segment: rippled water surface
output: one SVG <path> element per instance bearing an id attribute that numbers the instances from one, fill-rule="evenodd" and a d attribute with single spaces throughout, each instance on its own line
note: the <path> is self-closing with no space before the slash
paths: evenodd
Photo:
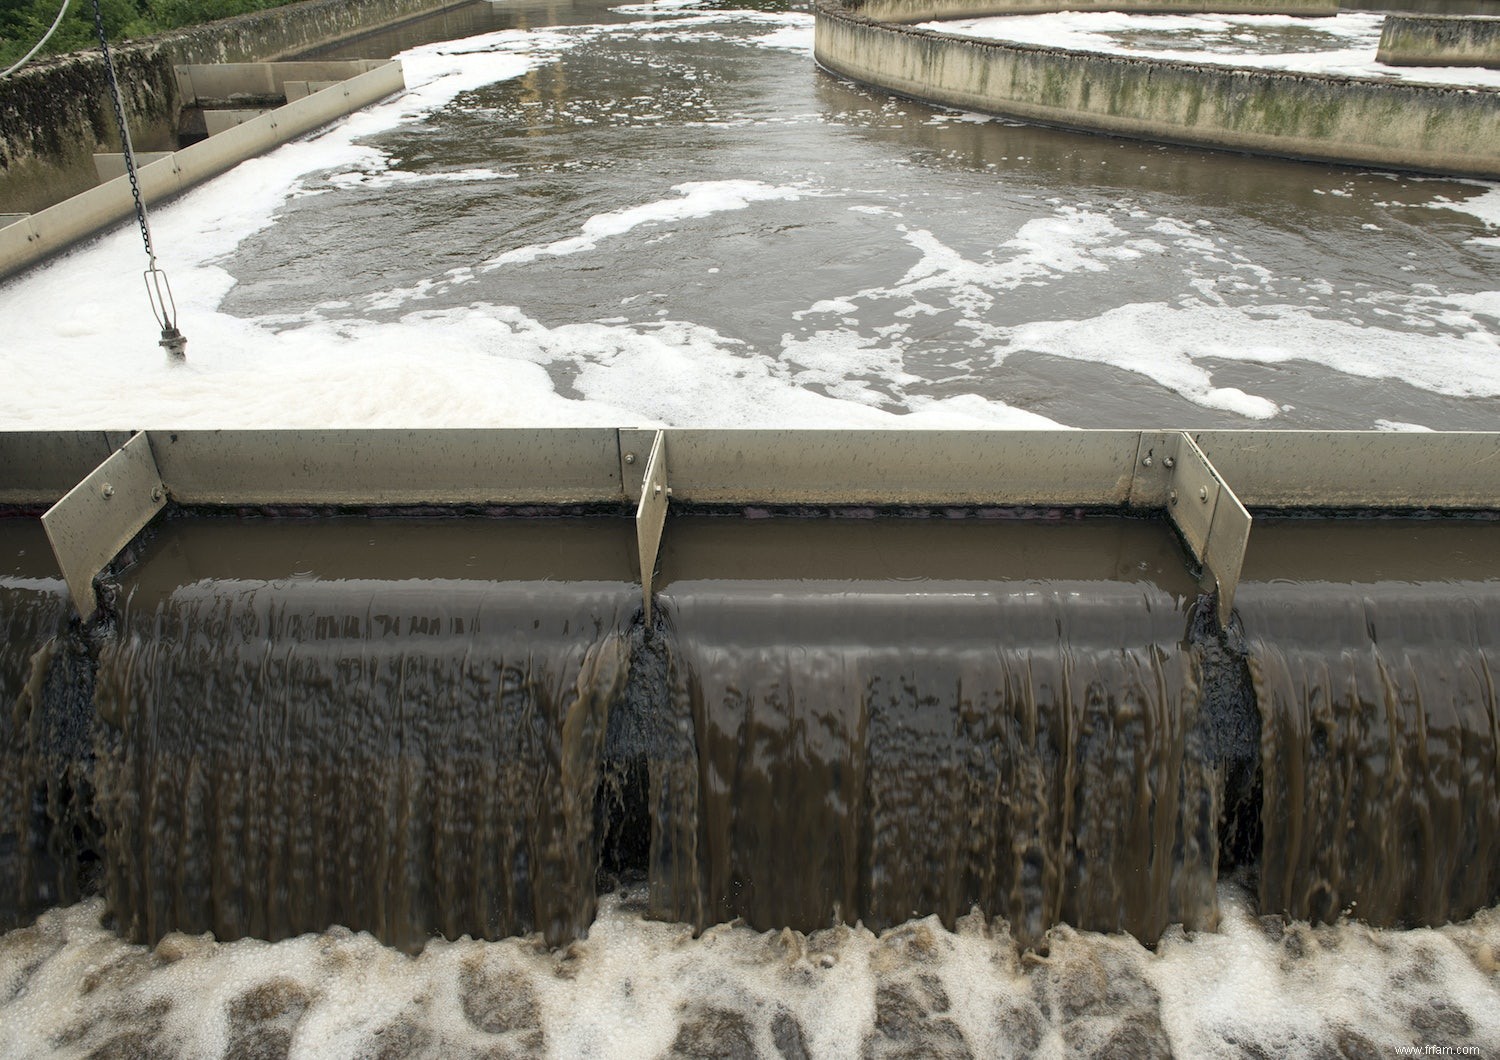
<path id="1" fill-rule="evenodd" d="M 409 93 L 240 169 L 157 212 L 158 241 L 179 293 L 193 365 L 173 375 L 160 364 L 138 286 L 139 246 L 127 230 L 0 289 L 6 316 L 28 324 L 2 357 L 20 382 L 0 402 L 4 424 L 579 423 L 933 425 L 1492 427 L 1500 404 L 1500 190 L 1494 186 L 1162 146 L 1032 127 L 929 107 L 848 84 L 815 68 L 810 15 L 777 4 L 675 3 L 625 7 L 578 3 L 485 5 L 478 13 L 447 15 L 432 31 L 480 34 L 404 52 Z M 368 55 L 410 45 L 414 31 L 349 46 Z"/>
<path id="2" fill-rule="evenodd" d="M 191 343 L 185 369 L 165 366 L 139 288 L 140 246 L 127 228 L 0 287 L 8 335 L 0 356 L 0 427 L 531 424 L 1266 426 L 1493 428 L 1500 401 L 1500 187 L 1158 146 L 1017 125 L 887 97 L 818 72 L 803 11 L 690 1 L 620 8 L 598 3 L 486 4 L 443 15 L 434 32 L 468 38 L 435 45 L 416 27 L 358 41 L 346 54 L 403 53 L 410 92 L 229 173 L 152 215 Z M 152 948 L 124 942 L 100 899 L 74 904 L 74 881 L 37 877 L 25 911 L 59 905 L 0 938 L 0 1056 L 649 1056 L 1372 1055 L 1408 1045 L 1500 1051 L 1500 931 L 1493 908 L 1445 927 L 1379 931 L 1348 920 L 1320 927 L 1272 914 L 1254 875 L 1224 874 L 1204 900 L 1217 910 L 1217 931 L 1168 928 L 1153 950 L 1129 937 L 1056 928 L 1024 955 L 1006 923 L 944 907 L 949 918 L 765 932 L 749 899 L 732 908 L 750 921 L 693 929 L 646 918 L 651 895 L 633 886 L 604 896 L 583 940 L 550 950 L 542 933 L 490 942 L 434 939 L 414 956 L 342 927 L 272 943 L 170 932 L 236 923 L 237 906 L 172 910 L 170 865 L 214 869 L 156 848 L 171 829 L 140 828 L 139 910 L 163 910 Z M 1337 645 L 1361 682 L 1284 667 L 1303 687 L 1393 690 L 1389 717 L 1414 717 L 1494 685 L 1401 683 L 1427 657 L 1352 619 Z M 680 662 L 712 675 L 726 704 L 785 654 L 792 690 L 832 684 L 834 653 L 809 636 L 732 656 L 700 629 Z M 63 624 L 55 571 L 0 569 L 0 601 L 25 629 L 4 658 L 5 695 L 16 700 L 50 657 L 32 653 Z M 1398 759 L 1440 763 L 1400 790 L 1448 797 L 1455 752 L 1407 740 Z M 729 868 L 778 847 L 745 806 L 719 799 L 738 823 Z M 1333 577 L 1318 571 L 1251 570 L 1246 604 L 1274 612 L 1284 578 Z M 1297 701 L 1276 716 L 1278 749 L 1307 714 L 1350 748 L 1363 736 Z M 290 787 L 267 782 L 255 820 L 298 818 Z M 923 856 L 976 827 L 909 831 L 904 851 Z M 143 725 L 118 756 L 144 776 L 159 758 Z M 761 599 L 745 590 L 695 604 L 700 615 L 742 612 Z M 276 706 L 217 717 L 230 749 L 238 720 L 296 721 Z M 768 732 L 795 712 L 765 692 L 750 719 Z M 140 668 L 105 670 L 104 702 L 124 701 Z M 1320 757 L 1297 772 L 1338 793 L 1337 761 Z M 1309 824 L 1293 852 L 1313 863 L 1334 843 Z M 957 786 L 897 784 L 886 786 L 915 806 Z M 1330 887 L 1296 909 L 1337 916 L 1345 897 Z M 692 579 L 678 573 L 664 597 L 690 618 Z M 199 679 L 213 668 L 162 656 L 161 672 Z M 197 820 L 242 824 L 232 806 L 202 802 Z M 1464 872 L 1429 872 L 1472 907 Z M 1490 665 L 1488 644 L 1465 644 L 1471 675 Z M 421 694 L 423 667 L 402 661 L 403 688 Z M 1459 749 L 1492 749 L 1491 742 L 1453 725 Z M 273 898 L 294 912 L 311 897 L 284 886 Z M 209 638 L 200 645 L 229 670 L 242 663 Z M 357 870 L 337 883 L 356 898 L 371 897 Z M 1386 579 L 1430 581 L 1457 576 L 1447 567 Z M 186 692 L 180 732 L 192 735 L 196 692 Z M 467 768 L 435 752 L 433 773 Z M 519 914 L 494 933 L 540 923 Z M 432 832 L 462 832 L 461 813 Z M 142 633 L 142 654 L 167 650 Z"/>

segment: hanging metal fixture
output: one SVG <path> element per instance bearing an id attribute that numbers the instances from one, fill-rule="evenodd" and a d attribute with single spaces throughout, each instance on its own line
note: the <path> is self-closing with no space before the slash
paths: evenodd
<path id="1" fill-rule="evenodd" d="M 179 362 L 185 361 L 186 338 L 177 326 L 175 302 L 167 275 L 157 264 L 147 213 L 140 189 L 124 104 L 106 34 L 99 0 L 93 0 L 94 19 L 120 135 L 126 170 L 133 196 L 136 216 L 148 261 L 143 277 L 153 313 L 161 330 L 160 346 L 167 352 L 170 361 Z"/>

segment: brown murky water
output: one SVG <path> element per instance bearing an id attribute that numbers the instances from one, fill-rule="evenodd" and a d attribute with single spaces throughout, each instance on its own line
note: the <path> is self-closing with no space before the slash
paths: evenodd
<path id="1" fill-rule="evenodd" d="M 453 521 L 372 524 L 357 520 L 325 526 L 168 524 L 138 574 L 124 581 L 119 633 L 101 651 L 97 689 L 96 808 L 107 838 L 104 888 L 126 935 L 154 941 L 170 930 L 211 931 L 219 938 L 283 938 L 339 924 L 414 948 L 434 933 L 492 938 L 538 930 L 554 942 L 582 935 L 593 916 L 594 798 L 607 710 L 622 690 L 627 665 L 621 635 L 635 600 L 628 564 L 629 540 L 612 524 L 478 525 Z"/>
<path id="2" fill-rule="evenodd" d="M 1440 923 L 1489 905 L 1500 888 L 1500 863 L 1487 826 L 1500 819 L 1493 671 L 1500 597 L 1493 523 L 1274 523 L 1259 530 L 1237 609 L 1244 656 L 1194 622 L 1196 586 L 1168 526 L 1150 519 L 736 518 L 674 515 L 662 558 L 656 630 L 641 628 L 628 519 L 169 520 L 122 581 L 117 629 L 97 634 L 98 677 L 58 708 L 69 673 L 55 668 L 40 622 L 61 628 L 60 587 L 9 608 L 12 685 L 33 683 L 10 720 L 17 734 L 64 716 L 76 739 L 21 754 L 7 798 L 13 821 L 35 790 L 67 793 L 52 810 L 53 827 L 88 825 L 97 837 L 77 836 L 125 935 L 154 941 L 173 930 L 276 939 L 341 924 L 411 949 L 433 934 L 493 938 L 536 930 L 555 943 L 587 933 L 600 872 L 645 881 L 653 914 L 701 927 L 740 918 L 755 928 L 886 927 L 933 913 L 950 926 L 975 906 L 1006 919 L 1017 942 L 1034 944 L 1056 923 L 1156 940 L 1172 924 L 1213 929 L 1222 859 L 1257 866 L 1263 908 L 1321 921 L 1349 912 L 1376 924 Z M 44 864 L 55 878 L 72 847 L 55 843 Z M 28 893 L 50 892 L 22 865 Z"/>
<path id="3" fill-rule="evenodd" d="M 933 912 L 950 924 L 976 906 L 1007 918 L 1016 937 L 1032 942 L 1057 921 L 1155 939 L 1169 922 L 1210 929 L 1214 924 L 1218 805 L 1215 770 L 1198 731 L 1197 663 L 1185 639 L 1191 588 L 1170 535 L 1159 523 L 1119 521 L 1054 526 L 886 521 L 829 525 L 680 519 L 670 530 L 660 595 L 672 636 L 674 704 L 691 713 L 697 735 L 703 917 L 710 922 L 742 917 L 752 926 L 811 928 L 858 919 L 876 930 Z"/>
<path id="4" fill-rule="evenodd" d="M 42 708 L 43 689 L 57 653 L 56 640 L 65 629 L 69 613 L 66 591 L 39 520 L 0 517 L 0 895 L 0 930 L 28 921 L 49 905 L 76 900 L 81 892 L 75 875 L 57 862 L 65 851 L 49 847 L 49 816 L 65 816 L 69 782 L 76 771 L 79 748 Z"/>
<path id="5" fill-rule="evenodd" d="M 1329 922 L 1344 914 L 1385 925 L 1432 924 L 1465 917 L 1500 895 L 1500 849 L 1493 826 L 1500 816 L 1500 733 L 1497 722 L 1496 665 L 1500 642 L 1500 554 L 1495 523 L 1369 523 L 1338 528 L 1294 523 L 1258 527 L 1237 605 L 1263 723 L 1262 766 L 1265 775 L 1260 901 L 1265 910 Z"/>
<path id="6" fill-rule="evenodd" d="M 1282 918 L 1438 925 L 1492 905 L 1500 888 L 1494 681 L 1500 524 L 1481 521 L 1269 521 L 1258 527 L 1232 637 L 1223 642 L 1194 622 L 1195 584 L 1168 526 L 1140 518 L 794 518 L 673 516 L 661 560 L 658 627 L 641 629 L 628 519 L 169 519 L 121 580 L 119 620 L 86 639 L 65 631 L 62 591 L 33 522 L 0 519 L 7 741 L 5 861 L 10 924 L 97 889 L 104 901 L 51 912 L 0 939 L 0 1041 L 17 1054 L 239 1055 L 259 1042 L 276 1055 L 488 1055 L 496 1049 L 557 1055 L 899 1055 L 918 1046 L 956 1057 L 1108 1049 L 1132 1055 L 1374 1050 L 1415 1040 L 1493 1046 L 1494 913 L 1440 932 L 1380 933 L 1344 921 L 1325 929 Z M 131 949 L 109 931 L 160 944 Z"/>

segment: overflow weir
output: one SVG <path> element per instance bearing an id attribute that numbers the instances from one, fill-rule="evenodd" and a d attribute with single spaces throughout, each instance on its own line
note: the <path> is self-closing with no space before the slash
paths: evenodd
<path id="1" fill-rule="evenodd" d="M 1213 930 L 1221 874 L 1248 872 L 1265 913 L 1406 927 L 1462 919 L 1500 899 L 1500 746 L 1495 661 L 1500 635 L 1500 435 L 1218 431 L 821 431 L 562 429 L 557 430 L 16 432 L 1 434 L 0 531 L 0 855 L 6 928 L 89 893 L 102 894 L 121 935 L 153 943 L 171 931 L 276 939 L 341 924 L 410 950 L 433 936 L 495 938 L 538 931 L 552 945 L 587 934 L 599 892 L 621 880 L 644 883 L 650 916 L 703 927 L 740 918 L 755 928 L 886 927 L 933 913 L 950 925 L 976 907 L 1005 920 L 1019 945 L 1039 945 L 1057 923 L 1157 940 L 1170 925 Z"/>

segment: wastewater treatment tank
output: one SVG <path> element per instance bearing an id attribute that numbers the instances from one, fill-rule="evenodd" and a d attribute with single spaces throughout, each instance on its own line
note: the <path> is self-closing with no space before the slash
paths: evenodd
<path id="1" fill-rule="evenodd" d="M 1495 190 L 1483 182 L 1411 177 L 1090 136 L 927 106 L 815 70 L 813 14 L 757 5 L 510 0 L 351 43 L 343 58 L 401 55 L 408 92 L 202 185 L 152 213 L 192 341 L 188 364 L 162 364 L 141 302 L 137 235 L 118 230 L 1 286 L 0 417 L 0 754 L 0 1056 L 1369 1056 L 1422 1046 L 1500 1053 L 1500 916 L 1495 908 L 1494 510 L 1496 422 Z"/>
<path id="2" fill-rule="evenodd" d="M 682 933 L 665 949 L 751 937 L 814 976 L 835 976 L 865 944 L 878 998 L 912 995 L 875 1033 L 927 1042 L 961 1025 L 948 1000 L 976 943 L 1043 968 L 1061 1006 L 1082 939 L 1160 952 L 1218 937 L 1242 948 L 1247 902 L 1286 932 L 1440 928 L 1484 912 L 1500 895 L 1500 746 L 1493 665 L 1500 615 L 1496 435 L 1232 432 L 574 431 L 12 433 L 0 531 L 6 762 L 0 865 L 6 873 L 5 925 L 39 941 L 75 901 L 69 933 L 105 930 L 148 947 L 153 968 L 244 945 L 376 946 L 387 961 L 450 962 L 468 1031 L 564 1050 L 570 1025 L 548 1023 L 544 985 L 474 986 L 484 940 L 534 939 L 555 973 L 616 936 L 622 915 Z M 729 1019 L 719 1007 L 677 1002 L 666 1039 L 689 1056 L 741 1041 L 837 1043 L 848 1027 L 818 1024 L 806 981 Z M 1108 1018 L 1044 1006 L 1034 1031 L 1150 1055 L 1169 1048 L 1166 989 L 1100 993 Z M 291 973 L 273 975 L 227 1006 L 219 1041 L 297 1025 L 321 994 Z M 474 1024 L 473 1004 L 500 996 L 532 999 L 525 1019 Z M 174 1042 L 164 1014 L 143 1041 Z M 418 1023 L 452 1043 L 440 1012 Z"/>

